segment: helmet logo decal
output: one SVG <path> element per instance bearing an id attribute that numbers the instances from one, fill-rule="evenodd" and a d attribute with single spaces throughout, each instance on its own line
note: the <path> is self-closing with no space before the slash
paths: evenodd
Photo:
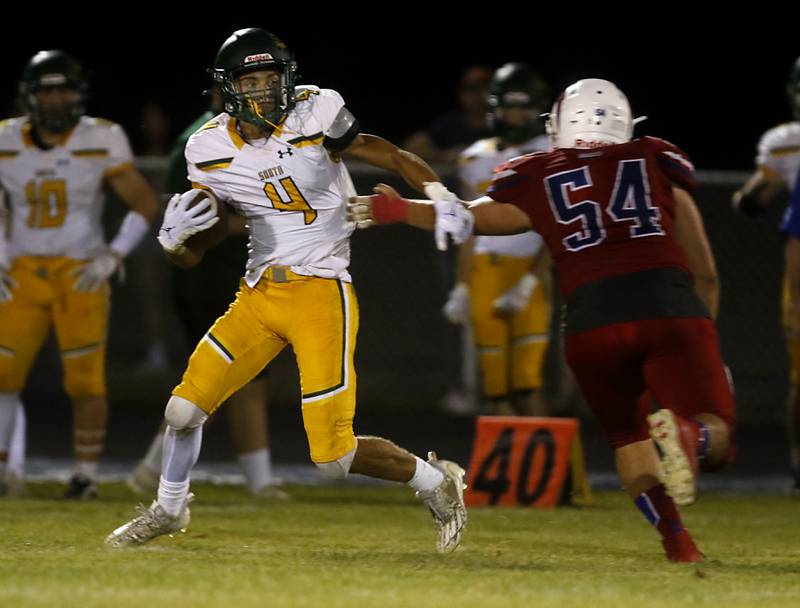
<path id="1" fill-rule="evenodd" d="M 261 54 L 250 55 L 245 57 L 243 63 L 246 64 L 254 62 L 269 61 L 273 60 L 273 56 L 268 53 L 259 53 Z"/>
<path id="2" fill-rule="evenodd" d="M 520 105 L 527 105 L 531 103 L 531 96 L 527 92 L 521 91 L 510 91 L 504 95 L 502 100 L 504 104 L 513 105 L 513 104 Z"/>
<path id="3" fill-rule="evenodd" d="M 40 84 L 43 86 L 56 86 L 63 85 L 67 83 L 67 79 L 65 75 L 61 74 L 44 74 L 40 79 Z"/>

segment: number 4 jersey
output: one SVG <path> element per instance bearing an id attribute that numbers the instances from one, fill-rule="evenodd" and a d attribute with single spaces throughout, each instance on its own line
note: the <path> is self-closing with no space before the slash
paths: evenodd
<path id="1" fill-rule="evenodd" d="M 673 268 L 689 272 L 688 263 L 683 252 L 672 237 L 675 203 L 672 193 L 672 184 L 689 191 L 694 190 L 694 168 L 685 153 L 666 141 L 649 136 L 626 143 L 593 149 L 563 149 L 520 157 L 498 167 L 488 194 L 495 201 L 517 205 L 530 217 L 533 229 L 542 235 L 558 268 L 562 293 L 568 297 L 580 286 L 603 279 L 659 268 Z"/>
<path id="2" fill-rule="evenodd" d="M 190 181 L 197 187 L 208 188 L 246 217 L 250 234 L 249 255 L 245 277 L 249 286 L 255 286 L 265 268 L 272 265 L 289 266 L 297 274 L 349 280 L 349 237 L 354 227 L 345 220 L 345 201 L 355 193 L 347 168 L 329 150 L 345 149 L 357 133 L 357 122 L 347 110 L 340 95 L 335 91 L 306 86 L 296 89 L 296 105 L 268 138 L 245 142 L 241 135 L 236 120 L 227 114 L 220 114 L 194 134 L 187 143 L 186 156 Z"/>
<path id="3" fill-rule="evenodd" d="M 12 213 L 9 249 L 12 258 L 23 256 L 64 256 L 76 259 L 85 259 L 105 244 L 101 222 L 104 180 L 128 168 L 133 160 L 127 137 L 119 125 L 100 119 L 84 116 L 70 133 L 66 134 L 60 144 L 46 150 L 36 144 L 27 118 L 13 118 L 0 123 L 0 184 L 7 195 Z"/>

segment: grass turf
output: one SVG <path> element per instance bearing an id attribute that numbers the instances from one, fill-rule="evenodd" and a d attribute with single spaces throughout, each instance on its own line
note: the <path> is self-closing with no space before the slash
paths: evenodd
<path id="1" fill-rule="evenodd" d="M 331 608 L 449 607 L 644 606 L 800 606 L 800 503 L 788 497 L 705 493 L 694 507 L 684 510 L 686 524 L 709 559 L 700 567 L 670 564 L 664 558 L 655 532 L 621 492 L 599 492 L 595 508 L 542 511 L 515 509 L 473 509 L 462 547 L 449 557 L 436 555 L 430 517 L 407 488 L 375 486 L 290 487 L 291 502 L 272 503 L 246 496 L 240 488 L 197 485 L 192 522 L 187 534 L 161 538 L 138 549 L 113 550 L 103 547 L 104 535 L 134 515 L 135 498 L 120 484 L 101 486 L 101 500 L 83 504 L 59 500 L 62 487 L 54 484 L 30 485 L 28 498 L 0 502 L 0 607 L 186 607 L 200 608 L 308 606 Z"/>

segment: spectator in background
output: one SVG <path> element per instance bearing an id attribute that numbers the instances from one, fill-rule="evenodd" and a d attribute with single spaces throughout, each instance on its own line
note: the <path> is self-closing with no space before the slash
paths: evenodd
<path id="1" fill-rule="evenodd" d="M 463 150 L 476 141 L 491 136 L 492 132 L 486 121 L 487 106 L 486 97 L 488 86 L 493 74 L 492 69 L 479 65 L 467 67 L 462 76 L 458 92 L 458 108 L 450 111 L 437 118 L 424 130 L 414 133 L 404 143 L 405 149 L 418 155 L 430 163 L 455 163 Z"/>
<path id="2" fill-rule="evenodd" d="M 142 108 L 140 116 L 140 137 L 141 143 L 136 153 L 143 156 L 165 156 L 170 153 L 171 129 L 170 119 L 160 103 L 151 100 L 146 102 Z"/>

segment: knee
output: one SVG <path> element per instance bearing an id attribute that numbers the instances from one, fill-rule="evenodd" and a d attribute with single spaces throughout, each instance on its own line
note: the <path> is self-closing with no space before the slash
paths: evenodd
<path id="1" fill-rule="evenodd" d="M 184 398 L 173 395 L 168 402 L 165 412 L 165 419 L 168 426 L 178 431 L 189 430 L 201 426 L 209 416 L 196 405 Z"/>
<path id="2" fill-rule="evenodd" d="M 358 445 L 338 459 L 330 462 L 314 463 L 323 474 L 330 479 L 341 480 L 345 479 L 348 475 L 354 459 Z"/>

